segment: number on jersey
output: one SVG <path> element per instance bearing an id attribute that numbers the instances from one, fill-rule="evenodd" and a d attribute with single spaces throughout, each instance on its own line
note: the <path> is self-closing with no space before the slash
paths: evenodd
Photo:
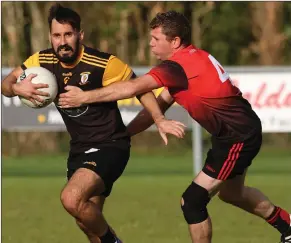
<path id="1" fill-rule="evenodd" d="M 229 79 L 232 84 L 231 78 L 230 80 L 229 74 L 225 71 L 220 63 L 211 55 L 208 56 L 208 57 L 214 66 L 217 71 L 217 72 L 219 76 L 220 81 L 223 83 Z"/>

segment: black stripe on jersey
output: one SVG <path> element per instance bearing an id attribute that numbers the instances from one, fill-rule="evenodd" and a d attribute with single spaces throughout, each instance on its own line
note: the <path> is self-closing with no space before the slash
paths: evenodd
<path id="1" fill-rule="evenodd" d="M 57 64 L 59 61 L 55 54 L 54 53 L 52 48 L 44 50 L 43 50 L 39 52 L 39 63 L 42 64 Z"/>
<path id="2" fill-rule="evenodd" d="M 95 60 L 101 63 L 107 64 L 108 60 L 109 59 L 102 58 L 92 55 L 90 55 L 84 52 L 83 54 L 83 58 L 84 57 L 92 59 L 97 59 Z"/>
<path id="3" fill-rule="evenodd" d="M 103 52 L 98 51 L 100 50 L 89 48 L 91 47 L 83 46 L 85 47 L 83 55 L 84 56 L 91 58 L 95 58 L 96 60 L 99 59 L 97 60 L 108 62 L 109 58 L 110 58 L 111 54 Z"/>
<path id="4" fill-rule="evenodd" d="M 98 60 L 90 58 L 83 56 L 82 59 L 90 62 L 93 62 L 100 65 L 105 65 L 106 67 L 107 63 L 108 62 L 102 62 Z"/>

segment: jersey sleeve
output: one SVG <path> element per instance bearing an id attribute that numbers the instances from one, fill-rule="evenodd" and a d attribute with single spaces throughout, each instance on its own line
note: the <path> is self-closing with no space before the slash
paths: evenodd
<path id="1" fill-rule="evenodd" d="M 109 60 L 104 73 L 102 82 L 103 86 L 106 86 L 112 83 L 120 81 L 125 81 L 135 77 L 136 76 L 132 70 L 128 65 L 123 62 L 118 58 L 112 55 L 109 59 Z"/>
<path id="2" fill-rule="evenodd" d="M 176 62 L 168 60 L 166 60 L 161 63 L 155 67 L 150 70 L 147 74 L 152 76 L 156 81 L 159 85 L 164 86 L 167 88 L 179 88 L 186 87 L 188 86 L 188 82 L 187 77 L 181 65 Z"/>
<path id="3" fill-rule="evenodd" d="M 38 52 L 34 54 L 27 59 L 21 66 L 22 69 L 24 70 L 31 67 L 40 66 L 39 57 L 39 52 Z"/>

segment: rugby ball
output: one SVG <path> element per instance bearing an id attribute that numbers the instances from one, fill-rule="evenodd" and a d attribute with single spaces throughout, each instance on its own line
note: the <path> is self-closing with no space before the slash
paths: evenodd
<path id="1" fill-rule="evenodd" d="M 18 77 L 17 82 L 21 82 L 23 80 L 30 74 L 36 74 L 37 76 L 32 79 L 31 82 L 36 84 L 38 83 L 42 83 L 47 84 L 50 86 L 47 88 L 38 89 L 40 90 L 49 93 L 50 95 L 49 97 L 41 96 L 40 97 L 45 100 L 43 103 L 39 102 L 35 100 L 36 104 L 28 100 L 23 97 L 19 96 L 19 98 L 23 104 L 29 107 L 34 108 L 36 109 L 45 107 L 52 103 L 56 97 L 58 92 L 58 87 L 56 78 L 54 74 L 48 70 L 42 67 L 32 67 L 25 70 L 24 70 L 22 74 Z"/>

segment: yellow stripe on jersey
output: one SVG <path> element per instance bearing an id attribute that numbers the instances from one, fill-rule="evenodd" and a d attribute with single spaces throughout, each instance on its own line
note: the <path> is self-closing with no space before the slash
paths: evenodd
<path id="1" fill-rule="evenodd" d="M 102 82 L 103 86 L 106 86 L 112 83 L 120 81 L 126 81 L 130 79 L 133 73 L 132 69 L 126 64 L 116 57 L 112 55 L 111 55 L 105 71 L 104 73 Z"/>
<path id="2" fill-rule="evenodd" d="M 54 56 L 56 55 L 52 53 L 51 54 L 47 54 L 43 53 L 38 55 L 41 57 L 41 56 L 45 57 L 49 57 Z"/>
<path id="3" fill-rule="evenodd" d="M 31 56 L 23 63 L 27 69 L 28 68 L 38 66 L 40 66 L 39 57 L 39 52 L 36 53 Z"/>
<path id="4" fill-rule="evenodd" d="M 52 61 L 40 60 L 39 63 L 44 64 L 57 64 L 58 62 L 58 60 L 54 61 Z"/>
<path id="5" fill-rule="evenodd" d="M 56 58 L 43 58 L 39 57 L 39 61 L 58 61 L 58 59 Z"/>
<path id="6" fill-rule="evenodd" d="M 83 56 L 95 59 L 106 62 L 107 64 L 108 60 L 108 59 L 101 58 L 93 55 L 88 54 L 84 52 Z"/>
<path id="7" fill-rule="evenodd" d="M 102 65 L 104 65 L 106 68 L 107 62 L 102 61 L 90 58 L 83 56 L 82 59 L 87 61 L 96 63 Z"/>
<path id="8" fill-rule="evenodd" d="M 106 65 L 99 64 L 94 62 L 91 62 L 84 60 L 82 57 L 81 61 L 88 64 L 95 66 L 97 66 L 102 68 L 106 68 Z"/>

